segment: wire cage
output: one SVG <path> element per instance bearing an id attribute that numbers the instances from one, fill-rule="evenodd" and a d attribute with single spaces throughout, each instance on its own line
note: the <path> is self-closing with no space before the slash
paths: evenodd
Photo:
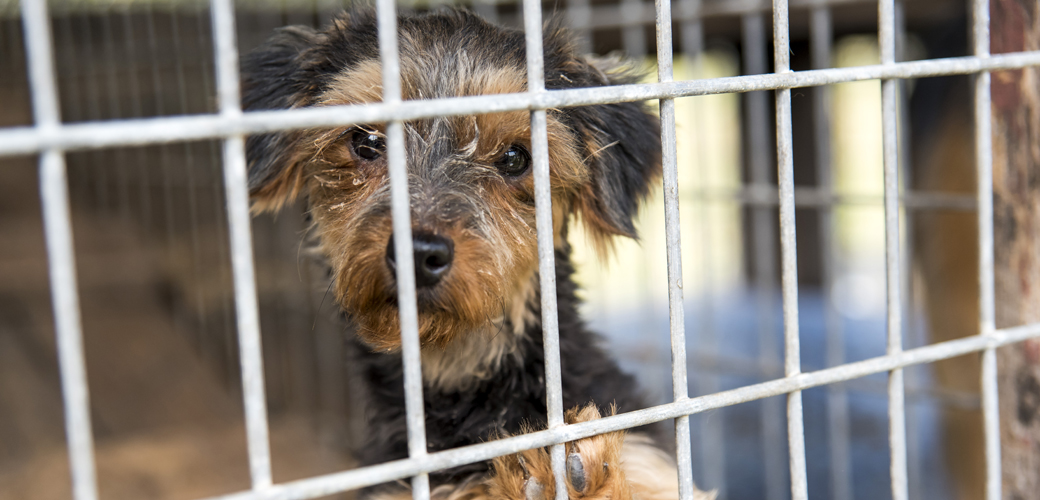
<path id="1" fill-rule="evenodd" d="M 193 359 L 210 363 L 220 383 L 242 401 L 206 411 L 242 412 L 249 483 L 204 497 L 228 499 L 296 499 L 325 497 L 391 481 L 410 481 L 415 499 L 430 498 L 427 473 L 537 447 L 552 447 L 556 474 L 563 474 L 563 442 L 655 422 L 673 422 L 682 498 L 691 498 L 694 481 L 726 498 L 876 498 L 949 498 L 955 477 L 935 460 L 941 409 L 951 406 L 982 412 L 986 499 L 1002 499 L 995 348 L 1040 336 L 1040 324 L 995 327 L 990 72 L 1040 66 L 1040 52 L 989 54 L 989 1 L 975 0 L 970 7 L 971 54 L 925 50 L 922 33 L 936 25 L 967 29 L 960 3 L 844 0 L 747 0 L 477 2 L 467 6 L 491 21 L 523 27 L 527 37 L 528 93 L 415 101 L 401 100 L 394 12 L 435 9 L 442 3 L 377 1 L 384 101 L 373 105 L 248 112 L 240 108 L 238 57 L 284 24 L 324 25 L 345 6 L 338 1 L 235 3 L 231 1 L 53 2 L 0 3 L 3 64 L 0 80 L 0 166 L 13 193 L 36 181 L 10 174 L 38 167 L 41 206 L 36 239 L 46 243 L 45 290 L 52 306 L 60 387 L 73 499 L 99 498 L 95 442 L 109 416 L 91 404 L 112 380 L 87 379 L 88 361 L 123 363 L 117 354 L 93 353 L 83 334 L 106 328 L 93 304 L 114 285 L 157 286 L 173 329 L 187 333 Z M 410 457 L 360 469 L 343 457 L 275 481 L 281 429 L 268 421 L 285 412 L 315 414 L 324 441 L 347 442 L 364 431 L 362 413 L 353 407 L 351 375 L 340 340 L 342 325 L 325 301 L 327 278 L 317 266 L 299 264 L 306 225 L 300 217 L 251 219 L 246 177 L 245 136 L 264 132 L 365 123 L 386 123 L 397 254 L 412 254 L 401 123 L 419 118 L 530 110 L 538 224 L 549 427 L 537 432 L 445 451 L 426 451 L 414 274 L 398 266 Z M 617 345 L 620 358 L 661 399 L 648 408 L 578 424 L 564 424 L 558 351 L 545 115 L 548 108 L 656 100 L 662 125 L 664 190 L 644 211 L 642 248 L 621 248 L 640 265 L 600 275 L 597 257 L 577 249 L 588 300 L 585 315 Z M 914 267 L 919 213 L 955 213 L 978 220 L 978 318 L 969 337 L 929 340 Z M 974 113 L 975 193 L 917 188 L 911 171 L 910 86 L 929 78 L 956 76 L 974 81 L 974 98 L 961 106 Z M 619 50 L 657 72 L 641 84 L 546 92 L 542 79 L 542 21 L 551 15 L 564 17 L 586 53 Z M 876 142 L 852 134 L 876 159 L 865 178 L 840 165 L 839 154 L 857 155 L 837 132 L 844 116 L 873 112 Z M 937 384 L 928 367 L 939 361 L 981 352 L 981 395 Z M 871 82 L 871 90 L 842 100 L 834 95 L 853 82 Z M 0 269 L 12 282 L 30 275 L 15 258 Z M 14 445 L 7 456 L 0 452 L 0 486 L 4 464 L 23 457 Z M 637 304 L 627 316 L 611 316 L 619 300 Z M 98 350 L 113 351 L 126 338 L 113 335 Z M 878 251 L 853 263 L 856 244 Z M 841 57 L 865 45 L 874 49 L 867 57 Z M 167 383 L 138 388 L 162 398 Z M 0 329 L 17 326 L 0 306 Z M 20 292 L 0 285 L 2 301 Z M 874 299 L 872 311 L 848 311 Z M 729 139 L 709 135 L 728 125 Z M 107 256 L 119 244 L 131 250 Z M 875 191 L 854 189 L 874 181 Z"/>

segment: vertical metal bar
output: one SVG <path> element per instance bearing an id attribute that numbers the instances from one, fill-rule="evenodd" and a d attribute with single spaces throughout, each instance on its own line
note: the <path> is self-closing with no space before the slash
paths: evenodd
<path id="1" fill-rule="evenodd" d="M 715 490 L 718 498 L 726 498 L 725 466 L 724 419 L 703 415 L 699 418 L 700 426 L 699 433 L 701 464 L 704 476 L 704 487 Z M 681 0 L 679 7 L 684 21 L 681 26 L 682 52 L 691 66 L 693 76 L 704 78 L 704 39 L 703 22 L 700 18 L 701 0 Z M 712 284 L 711 273 L 714 265 L 710 245 L 702 245 L 701 269 L 704 274 L 705 290 L 700 296 L 698 349 L 708 356 L 718 356 L 713 321 Z M 695 135 L 699 180 L 703 188 L 707 188 L 708 176 L 706 157 L 706 138 L 703 132 L 702 99 L 692 98 L 688 105 L 692 107 L 695 120 Z M 706 373 L 696 380 L 696 391 L 700 394 L 710 394 L 718 391 L 718 377 L 714 374 Z M 700 232 L 710 239 L 711 225 L 709 214 L 711 207 L 709 199 L 702 199 L 699 204 Z"/>
<path id="2" fill-rule="evenodd" d="M 764 370 L 775 365 L 781 356 L 775 338 L 776 269 L 774 262 L 774 250 L 777 239 L 776 220 L 772 216 L 772 207 L 756 206 L 752 208 L 753 258 L 755 273 L 755 291 L 759 333 L 759 361 Z M 745 94 L 745 126 L 748 136 L 748 145 L 745 149 L 749 158 L 751 187 L 763 190 L 769 189 L 771 160 L 769 153 L 773 148 L 770 140 L 768 98 L 767 92 L 752 92 Z M 761 420 L 767 500 L 779 500 L 785 497 L 784 459 L 782 448 L 782 420 L 779 398 L 770 398 L 762 401 Z M 747 14 L 742 19 L 742 43 L 745 74 L 761 74 L 767 71 L 765 22 L 763 14 Z"/>
<path id="3" fill-rule="evenodd" d="M 899 80 L 899 119 L 899 158 L 902 176 L 902 189 L 904 193 L 909 192 L 912 187 L 910 182 L 911 176 L 905 173 L 910 171 L 912 146 L 910 138 L 910 113 L 909 109 L 910 93 L 906 91 L 907 87 L 907 80 Z M 894 40 L 895 62 L 902 62 L 907 61 L 908 52 L 907 47 L 906 11 L 905 0 L 894 0 Z M 912 239 L 905 239 L 902 248 L 905 257 L 904 263 L 909 263 Z M 909 295 L 910 273 L 904 273 L 904 288 Z M 913 234 L 909 225 L 904 228 L 903 234 Z"/>
<path id="4" fill-rule="evenodd" d="M 414 260 L 409 258 L 398 258 L 396 270 L 404 378 L 406 416 L 409 458 L 421 458 L 427 455 L 418 317 L 414 268 Z M 399 256 L 413 256 L 410 203 L 404 126 L 400 120 L 387 123 L 387 156 L 391 187 L 391 199 L 395 254 Z M 402 98 L 396 12 L 394 0 L 378 0 L 377 8 L 380 54 L 382 69 L 383 102 L 390 105 L 399 104 Z M 415 500 L 427 500 L 430 496 L 429 479 L 428 474 L 421 474 L 412 478 L 412 495 Z"/>
<path id="5" fill-rule="evenodd" d="M 53 128 L 60 123 L 60 110 L 58 102 L 58 92 L 55 70 L 50 21 L 46 1 L 34 0 L 21 0 L 22 19 L 27 55 L 34 119 L 38 128 Z"/>
<path id="6" fill-rule="evenodd" d="M 211 11 L 215 57 L 216 88 L 218 96 L 218 108 L 220 113 L 232 115 L 241 113 L 240 103 L 237 40 L 233 4 L 232 0 L 211 0 L 210 5 Z"/>
<path id="7" fill-rule="evenodd" d="M 531 141 L 535 194 L 543 336 L 543 343 L 545 359 L 547 404 L 547 421 L 549 430 L 564 426 L 559 343 L 554 241 L 549 170 L 546 110 L 531 111 Z M 528 92 L 533 95 L 544 92 L 544 72 L 541 5 L 539 0 L 523 0 L 523 10 L 527 64 Z M 565 445 L 553 445 L 550 450 L 552 467 L 555 479 L 557 500 L 566 500 L 568 496 L 565 478 Z"/>
<path id="8" fill-rule="evenodd" d="M 631 24 L 622 28 L 622 46 L 627 55 L 634 58 L 642 57 L 647 54 L 647 50 L 644 27 L 640 24 Z M 621 0 L 619 7 L 623 19 L 639 19 L 641 16 L 643 5 L 641 0 Z"/>
<path id="9" fill-rule="evenodd" d="M 912 347 L 924 345 L 921 329 L 915 328 L 913 298 L 912 261 L 914 239 L 907 236 L 914 234 L 914 212 L 905 210 L 900 215 L 902 227 L 898 232 L 901 238 L 899 247 L 900 270 L 899 274 L 900 306 L 906 313 L 901 316 L 902 339 Z M 896 118 L 897 138 L 897 178 L 899 182 L 899 196 L 904 196 L 912 190 L 911 161 L 909 94 L 906 80 L 897 80 Z M 906 443 L 905 448 L 907 464 L 907 498 L 925 498 L 921 476 L 923 464 L 916 426 L 915 399 L 912 392 L 910 399 L 904 403 L 904 415 Z M 894 62 L 906 61 L 906 45 L 907 40 L 905 4 L 903 0 L 893 0 L 893 40 Z M 921 367 L 904 372 L 903 391 L 908 383 L 913 387 L 915 379 L 920 381 Z"/>
<path id="10" fill-rule="evenodd" d="M 831 486 L 830 495 L 835 500 L 850 500 L 853 496 L 851 466 L 851 453 L 848 396 L 843 384 L 832 384 L 827 387 L 828 421 L 828 437 L 830 456 Z M 822 279 L 822 294 L 824 298 L 827 367 L 837 366 L 845 362 L 844 331 L 841 316 L 830 299 L 837 273 L 838 246 L 835 236 L 834 205 L 826 205 L 819 214 Z M 818 186 L 826 197 L 833 193 L 830 92 L 828 87 L 817 87 L 813 89 L 815 147 Z M 831 66 L 833 40 L 832 16 L 829 7 L 814 7 L 811 12 L 811 56 L 813 69 L 825 69 Z"/>
<path id="11" fill-rule="evenodd" d="M 65 423 L 72 480 L 73 497 L 77 500 L 93 500 L 97 498 L 96 476 L 85 359 L 84 355 L 74 254 L 71 216 L 69 206 L 67 171 L 64 154 L 56 149 L 43 152 L 40 161 L 41 197 L 49 266 L 51 292 L 55 321 L 62 390 L 65 409 Z"/>
<path id="12" fill-rule="evenodd" d="M 52 149 L 41 153 L 39 174 L 44 228 L 47 248 L 50 284 L 63 399 L 66 434 L 72 483 L 72 495 L 75 500 L 97 500 L 97 488 L 89 399 L 82 333 L 65 156 L 60 150 Z M 61 123 L 49 16 L 46 1 L 28 0 L 22 2 L 22 17 L 35 126 L 42 130 L 53 130 Z"/>
<path id="13" fill-rule="evenodd" d="M 781 252 L 785 350 L 785 376 L 792 376 L 800 373 L 800 355 L 796 242 L 793 167 L 791 101 L 790 89 L 776 90 L 776 105 L 778 178 L 780 201 Z M 792 496 L 794 500 L 807 500 L 807 488 L 802 401 L 801 390 L 789 393 L 787 402 L 789 454 Z M 775 73 L 790 73 L 789 16 L 787 0 L 773 0 L 774 55 Z"/>
<path id="14" fill-rule="evenodd" d="M 980 335 L 994 335 L 995 328 L 993 185 L 993 159 L 991 100 L 991 75 L 987 71 L 975 76 L 975 104 L 978 206 L 980 313 Z M 998 500 L 1002 498 L 1002 473 L 997 368 L 996 354 L 994 348 L 984 350 L 982 358 L 981 384 L 986 466 L 986 500 Z M 990 13 L 988 0 L 974 0 L 973 5 L 973 52 L 976 57 L 988 58 L 990 54 Z"/>
<path id="15" fill-rule="evenodd" d="M 236 135 L 226 138 L 223 144 L 224 176 L 227 204 L 238 335 L 249 461 L 253 490 L 261 490 L 270 487 L 272 482 L 262 351 L 252 247 L 250 211 L 244 136 Z M 222 115 L 234 116 L 241 114 L 239 88 L 238 58 L 233 6 L 231 0 L 211 0 L 211 11 L 216 67 L 216 78 L 219 110 Z"/>
<path id="16" fill-rule="evenodd" d="M 688 387 L 682 273 L 679 200 L 675 122 L 675 104 L 673 99 L 660 99 L 659 104 L 660 111 L 666 238 L 670 334 L 671 338 L 673 401 L 681 401 L 689 398 Z M 673 81 L 673 44 L 671 26 L 671 0 L 655 0 L 656 18 L 656 35 L 658 78 L 661 83 Z M 689 415 L 675 419 L 676 455 L 679 479 L 679 497 L 683 500 L 691 500 L 693 495 L 692 462 Z"/>
<path id="17" fill-rule="evenodd" d="M 995 329 L 995 315 L 993 269 L 994 265 L 993 231 L 992 168 L 992 130 L 990 74 L 985 72 L 977 75 L 976 79 L 975 98 L 976 139 L 978 168 L 978 214 L 980 229 L 980 319 L 983 334 L 991 334 Z M 990 21 L 989 2 L 985 0 L 975 0 L 973 7 L 974 22 L 973 26 L 974 56 L 987 59 L 990 55 Z"/>
<path id="18" fill-rule="evenodd" d="M 589 26 L 592 15 L 592 10 L 590 4 L 590 0 L 567 0 L 567 17 L 570 25 L 577 36 L 577 49 L 581 54 L 591 53 L 593 49 L 592 44 L 592 32 Z"/>
<path id="19" fill-rule="evenodd" d="M 898 80 L 882 80 L 882 98 L 884 186 L 885 240 L 887 319 L 887 354 L 894 355 L 902 351 L 902 312 L 900 267 L 899 148 L 899 137 Z M 903 369 L 890 371 L 888 386 L 889 412 L 890 474 L 893 500 L 906 500 L 908 496 L 905 410 Z M 880 0 L 879 5 L 879 40 L 882 64 L 895 64 L 895 11 L 894 0 Z"/>

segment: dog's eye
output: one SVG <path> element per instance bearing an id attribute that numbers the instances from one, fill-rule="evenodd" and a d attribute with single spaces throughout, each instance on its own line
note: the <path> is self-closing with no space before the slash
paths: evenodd
<path id="1" fill-rule="evenodd" d="M 495 165 L 499 172 L 506 176 L 513 177 L 517 177 L 523 174 L 528 170 L 531 160 L 529 153 L 523 146 L 513 145 L 496 161 Z"/>
<path id="2" fill-rule="evenodd" d="M 375 133 L 359 129 L 354 132 L 351 137 L 351 144 L 353 151 L 359 158 L 371 161 L 380 158 L 385 152 L 385 141 L 381 136 Z"/>

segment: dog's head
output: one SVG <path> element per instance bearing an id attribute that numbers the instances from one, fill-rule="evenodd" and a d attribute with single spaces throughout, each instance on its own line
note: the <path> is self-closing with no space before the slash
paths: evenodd
<path id="1" fill-rule="evenodd" d="M 505 321 L 516 324 L 525 309 L 537 271 L 529 112 L 513 112 L 420 120 L 404 124 L 422 342 L 444 345 L 461 333 Z M 257 210 L 276 210 L 299 196 L 305 196 L 325 254 L 333 269 L 336 298 L 347 313 L 357 321 L 361 335 L 372 345 L 387 349 L 399 345 L 388 176 L 383 124 L 367 124 L 331 129 L 253 135 L 248 142 L 250 186 Z M 577 215 L 600 247 L 617 235 L 634 237 L 633 215 L 660 170 L 659 120 L 637 102 L 548 110 L 549 157 L 556 245 L 564 245 L 564 229 L 571 215 Z M 277 109 L 381 102 L 381 73 L 375 15 L 368 10 L 346 14 L 321 31 L 300 27 L 284 28 L 244 60 L 243 91 L 246 110 Z M 526 92 L 526 62 L 523 32 L 494 26 L 466 11 L 450 10 L 398 20 L 402 91 L 405 100 Z M 548 26 L 544 40 L 546 88 L 555 89 L 595 87 L 630 81 L 615 63 L 595 62 L 578 55 L 564 30 Z"/>

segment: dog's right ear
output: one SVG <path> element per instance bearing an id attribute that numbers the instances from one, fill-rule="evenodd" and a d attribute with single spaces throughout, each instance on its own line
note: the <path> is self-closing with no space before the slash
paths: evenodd
<path id="1" fill-rule="evenodd" d="M 320 51 L 325 35 L 305 26 L 290 26 L 279 29 L 269 40 L 242 58 L 242 88 L 243 110 L 250 111 L 294 108 L 310 105 L 322 86 L 319 67 L 324 60 Z M 310 156 L 309 149 L 302 139 L 301 131 L 267 133 L 250 136 L 247 141 L 248 182 L 255 210 L 274 211 L 295 199 L 303 186 L 303 165 Z"/>

